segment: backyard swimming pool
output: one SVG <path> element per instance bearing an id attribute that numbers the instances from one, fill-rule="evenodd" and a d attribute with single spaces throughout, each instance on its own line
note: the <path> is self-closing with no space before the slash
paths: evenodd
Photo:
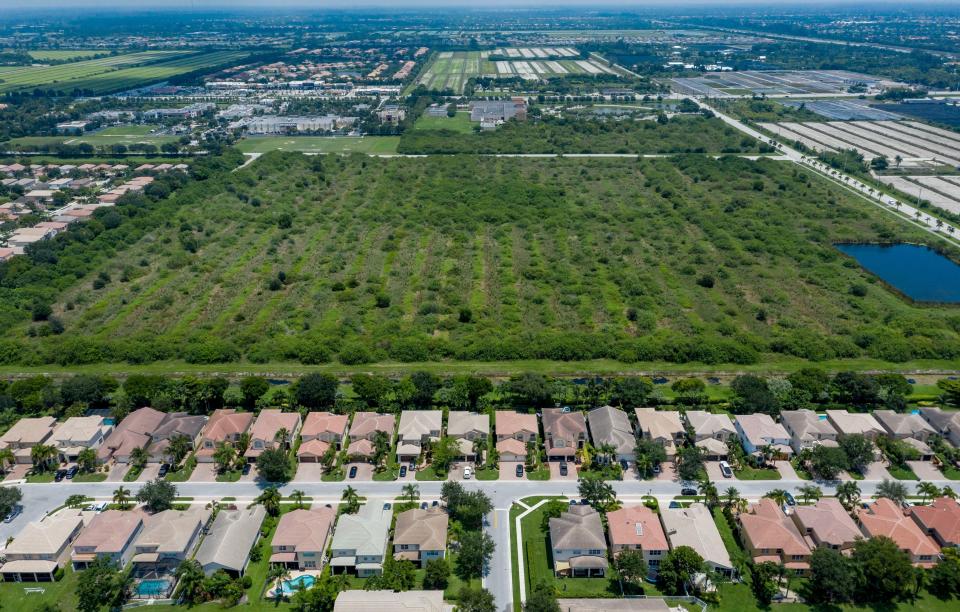
<path id="1" fill-rule="evenodd" d="M 170 587 L 170 581 L 166 579 L 149 579 L 141 581 L 137 584 L 135 590 L 138 597 L 143 598 L 159 598 L 166 597 Z"/>
<path id="2" fill-rule="evenodd" d="M 307 589 L 313 586 L 316 580 L 314 576 L 305 574 L 289 580 L 283 581 L 281 585 L 281 593 L 285 596 L 289 596 L 302 589 Z"/>

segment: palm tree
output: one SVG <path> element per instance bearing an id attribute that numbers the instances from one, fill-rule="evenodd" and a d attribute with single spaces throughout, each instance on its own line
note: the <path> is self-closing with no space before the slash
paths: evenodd
<path id="1" fill-rule="evenodd" d="M 130 460 L 134 467 L 141 469 L 146 465 L 149 460 L 149 453 L 145 447 L 139 447 L 132 450 L 130 456 Z"/>
<path id="2" fill-rule="evenodd" d="M 877 487 L 876 492 L 878 497 L 882 497 L 887 498 L 900 505 L 906 498 L 908 493 L 907 488 L 902 482 L 885 479 Z"/>
<path id="3" fill-rule="evenodd" d="M 797 489 L 804 503 L 807 503 L 812 500 L 817 501 L 823 496 L 823 492 L 821 488 L 815 485 L 804 485 L 797 487 Z"/>
<path id="4" fill-rule="evenodd" d="M 473 441 L 472 446 L 472 451 L 474 455 L 474 461 L 476 465 L 480 465 L 483 460 L 483 452 L 486 445 L 486 441 L 482 438 L 478 438 Z"/>
<path id="5" fill-rule="evenodd" d="M 186 599 L 191 603 L 197 603 L 202 600 L 204 595 L 203 584 L 205 577 L 203 570 L 198 561 L 194 559 L 186 559 L 179 564 L 175 572 L 175 575 L 181 585 L 181 591 Z"/>
<path id="6" fill-rule="evenodd" d="M 290 572 L 286 565 L 281 563 L 273 565 L 269 569 L 267 577 L 267 582 L 270 583 L 275 581 L 276 585 L 274 589 L 276 600 L 279 602 L 283 594 L 282 592 L 281 583 L 290 578 Z"/>
<path id="7" fill-rule="evenodd" d="M 719 494 L 716 485 L 707 477 L 706 477 L 698 483 L 698 491 L 705 499 L 707 506 L 713 508 L 719 500 Z"/>
<path id="8" fill-rule="evenodd" d="M 254 501 L 254 503 L 258 503 L 263 505 L 268 514 L 272 516 L 277 516 L 279 513 L 282 496 L 277 488 L 272 486 L 263 490 L 263 491 Z"/>
<path id="9" fill-rule="evenodd" d="M 234 461 L 237 457 L 237 453 L 232 444 L 228 442 L 219 442 L 213 454 L 213 458 L 219 472 L 224 472 Z"/>
<path id="10" fill-rule="evenodd" d="M 856 482 L 851 480 L 842 482 L 836 486 L 836 496 L 842 505 L 849 511 L 859 502 L 861 492 L 859 487 Z"/>
<path id="11" fill-rule="evenodd" d="M 130 499 L 130 490 L 121 486 L 113 491 L 113 501 L 122 509 L 126 508 Z"/>
<path id="12" fill-rule="evenodd" d="M 49 445 L 40 444 L 31 448 L 31 458 L 34 465 L 38 470 L 43 471 L 49 467 L 50 460 L 57 456 L 58 452 L 56 448 Z"/>
<path id="13" fill-rule="evenodd" d="M 305 493 L 301 490 L 293 490 L 290 496 L 292 500 L 294 500 L 298 508 L 303 508 L 303 502 L 305 497 Z"/>
<path id="14" fill-rule="evenodd" d="M 782 506 L 787 502 L 788 492 L 783 489 L 773 489 L 764 495 L 764 497 L 769 498 L 776 502 L 778 506 Z"/>
<path id="15" fill-rule="evenodd" d="M 609 463 L 616 451 L 616 447 L 608 442 L 604 442 L 597 447 L 597 452 L 599 456 L 603 458 L 603 463 Z"/>
<path id="16" fill-rule="evenodd" d="M 730 487 L 725 490 L 724 495 L 724 505 L 729 508 L 735 507 L 736 503 L 740 497 L 740 492 L 734 487 Z"/>
<path id="17" fill-rule="evenodd" d="M 282 426 L 277 432 L 274 439 L 280 444 L 282 448 L 287 449 L 288 439 L 290 433 L 288 429 Z"/>
<path id="18" fill-rule="evenodd" d="M 193 444 L 188 436 L 181 434 L 177 434 L 170 438 L 165 454 L 171 464 L 175 466 L 179 464 L 190 452 L 193 448 Z"/>
<path id="19" fill-rule="evenodd" d="M 236 445 L 237 454 L 241 455 L 245 454 L 250 442 L 250 432 L 242 432 L 238 438 Z"/>
<path id="20" fill-rule="evenodd" d="M 345 512 L 349 514 L 354 514 L 359 510 L 360 502 L 358 493 L 353 487 L 348 485 L 344 490 L 341 498 L 344 502 Z"/>
<path id="21" fill-rule="evenodd" d="M 949 486 L 944 486 L 940 492 L 941 496 L 956 500 L 958 496 L 956 492 Z"/>
<path id="22" fill-rule="evenodd" d="M 934 498 L 941 494 L 941 490 L 937 486 L 930 482 L 919 482 L 916 488 L 918 493 L 920 493 L 922 497 L 921 504 L 924 504 L 928 498 Z"/>
<path id="23" fill-rule="evenodd" d="M 77 465 L 84 471 L 89 472 L 94 470 L 97 464 L 97 452 L 92 448 L 85 448 L 79 452 L 77 458 Z"/>
<path id="24" fill-rule="evenodd" d="M 385 431 L 377 431 L 373 438 L 374 452 L 373 458 L 375 464 L 379 467 L 385 458 L 389 455 L 391 448 L 391 442 L 390 437 Z"/>
<path id="25" fill-rule="evenodd" d="M 640 454 L 636 456 L 635 463 L 636 468 L 641 476 L 642 478 L 648 476 L 653 466 L 652 460 L 650 458 L 647 454 Z"/>
<path id="26" fill-rule="evenodd" d="M 408 483 L 403 486 L 402 491 L 402 497 L 406 499 L 410 502 L 414 502 L 418 499 L 420 495 L 419 490 L 419 486 L 414 484 Z"/>
<path id="27" fill-rule="evenodd" d="M 10 448 L 4 448 L 0 450 L 0 472 L 6 472 L 7 468 L 15 463 L 15 456 L 13 450 Z"/>

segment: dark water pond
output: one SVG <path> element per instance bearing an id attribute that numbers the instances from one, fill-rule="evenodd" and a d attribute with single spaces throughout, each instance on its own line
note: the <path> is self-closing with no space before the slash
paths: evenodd
<path id="1" fill-rule="evenodd" d="M 839 250 L 857 260 L 860 265 L 915 301 L 960 303 L 960 266 L 948 258 L 924 246 L 904 244 L 895 245 L 843 244 L 836 244 Z"/>

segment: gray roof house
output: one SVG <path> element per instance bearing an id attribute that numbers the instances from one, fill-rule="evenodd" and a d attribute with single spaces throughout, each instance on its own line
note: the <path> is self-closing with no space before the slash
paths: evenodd
<path id="1" fill-rule="evenodd" d="M 636 439 L 627 414 L 621 410 L 608 405 L 590 411 L 587 415 L 587 420 L 594 447 L 598 449 L 601 445 L 609 444 L 615 448 L 614 457 L 618 460 L 633 460 L 635 455 Z"/>
<path id="2" fill-rule="evenodd" d="M 732 562 L 710 511 L 701 503 L 695 503 L 686 508 L 673 509 L 661 508 L 660 518 L 670 544 L 671 550 L 679 546 L 687 546 L 693 548 L 712 569 L 731 577 L 735 571 Z"/>
<path id="3" fill-rule="evenodd" d="M 890 436 L 897 440 L 902 440 L 914 446 L 918 446 L 911 439 L 925 444 L 930 436 L 937 432 L 920 415 L 909 413 L 898 413 L 891 410 L 876 410 L 873 414 L 877 420 Z"/>
<path id="4" fill-rule="evenodd" d="M 420 456 L 423 444 L 429 440 L 436 441 L 440 437 L 442 430 L 442 411 L 436 410 L 426 410 L 418 411 L 406 410 L 401 413 L 398 429 L 397 457 L 400 462 L 415 460 Z"/>
<path id="5" fill-rule="evenodd" d="M 233 510 L 220 509 L 208 533 L 202 541 L 195 558 L 200 564 L 205 574 L 209 576 L 221 569 L 234 576 L 240 576 L 244 573 L 249 560 L 249 554 L 260 535 L 260 529 L 266 514 L 264 507 L 258 504 L 243 509 Z"/>
<path id="6" fill-rule="evenodd" d="M 945 411 L 939 408 L 931 407 L 925 407 L 919 409 L 920 416 L 939 434 L 955 446 L 960 447 L 960 412 L 952 411 Z"/>
<path id="7" fill-rule="evenodd" d="M 830 446 L 836 446 L 838 433 L 825 417 L 821 419 L 817 413 L 808 409 L 785 411 L 781 413 L 781 423 L 791 437 L 791 446 L 796 453 L 800 453 L 803 449 L 812 448 L 819 445 Z"/>
<path id="8" fill-rule="evenodd" d="M 607 555 L 607 544 L 601 519 L 597 511 L 586 505 L 574 505 L 558 517 L 549 519 L 549 531 L 555 574 L 575 576 L 604 576 L 608 566 Z"/>
<path id="9" fill-rule="evenodd" d="M 333 573 L 354 568 L 359 578 L 382 574 L 383 563 L 388 551 L 388 543 L 392 512 L 384 509 L 382 504 L 368 503 L 361 507 L 357 514 L 341 514 L 332 541 L 330 566 Z"/>
<path id="10" fill-rule="evenodd" d="M 686 412 L 685 417 L 686 421 L 693 433 L 694 444 L 703 450 L 707 459 L 712 460 L 719 460 L 727 457 L 729 450 L 726 442 L 737 436 L 737 431 L 730 417 L 726 414 L 716 414 L 699 410 L 691 410 Z"/>

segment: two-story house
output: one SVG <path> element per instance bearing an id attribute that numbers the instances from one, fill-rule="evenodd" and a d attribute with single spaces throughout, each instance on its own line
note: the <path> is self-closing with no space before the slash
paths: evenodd
<path id="1" fill-rule="evenodd" d="M 638 550 L 642 552 L 650 577 L 657 576 L 660 563 L 669 551 L 667 539 L 657 514 L 643 505 L 628 505 L 607 514 L 607 521 L 611 548 L 614 558 L 620 552 L 626 550 Z"/>
<path id="2" fill-rule="evenodd" d="M 248 462 L 255 462 L 257 457 L 265 450 L 279 448 L 289 448 L 298 434 L 301 423 L 300 413 L 294 412 L 283 412 L 278 409 L 264 409 L 258 415 L 250 430 L 250 442 L 244 455 Z"/>
<path id="3" fill-rule="evenodd" d="M 361 507 L 357 514 L 341 514 L 331 544 L 331 555 L 330 566 L 333 573 L 354 571 L 358 577 L 366 577 L 381 574 L 388 549 L 389 534 L 393 513 L 378 503 L 367 503 Z"/>
<path id="4" fill-rule="evenodd" d="M 880 497 L 866 508 L 862 508 L 857 511 L 857 519 L 863 532 L 869 537 L 885 536 L 893 540 L 899 548 L 909 555 L 912 563 L 918 567 L 929 568 L 935 565 L 940 555 L 940 549 L 931 536 L 918 526 L 911 517 L 906 516 L 902 508 L 890 499 Z"/>
<path id="5" fill-rule="evenodd" d="M 320 570 L 323 566 L 323 558 L 328 546 L 336 514 L 332 508 L 324 506 L 307 509 L 297 509 L 282 515 L 277 525 L 271 545 L 272 549 L 270 564 L 280 564 L 290 569 L 309 570 Z"/>
<path id="6" fill-rule="evenodd" d="M 707 460 L 720 460 L 726 458 L 729 453 L 728 441 L 737 436 L 737 431 L 730 417 L 726 414 L 717 414 L 700 410 L 688 410 L 685 415 L 686 421 L 692 433 L 694 444 L 703 450 Z"/>
<path id="7" fill-rule="evenodd" d="M 764 447 L 770 447 L 777 455 L 789 457 L 793 454 L 790 435 L 781 424 L 774 422 L 770 415 L 759 413 L 746 415 L 736 415 L 734 422 L 740 440 L 745 452 L 749 454 L 759 454 Z"/>
<path id="8" fill-rule="evenodd" d="M 346 437 L 349 417 L 345 415 L 334 414 L 329 412 L 311 412 L 306 415 L 300 434 L 301 438 L 301 443 L 298 449 L 298 458 L 301 463 L 317 463 L 328 452 L 331 447 L 339 451 L 342 447 Z"/>
<path id="9" fill-rule="evenodd" d="M 218 409 L 212 413 L 201 435 L 201 442 L 195 455 L 198 462 L 203 463 L 210 463 L 214 461 L 213 456 L 219 444 L 224 443 L 237 444 L 242 434 L 247 433 L 255 419 L 253 413 L 239 412 L 233 409 Z"/>
<path id="10" fill-rule="evenodd" d="M 924 407 L 919 409 L 920 416 L 940 435 L 955 447 L 960 447 L 960 412 L 954 411 L 946 411 L 936 407 Z"/>
<path id="11" fill-rule="evenodd" d="M 940 547 L 947 547 L 960 548 L 960 504 L 956 500 L 946 496 L 941 496 L 925 506 L 921 505 L 912 506 L 906 510 L 908 514 L 926 534 L 933 538 Z"/>
<path id="12" fill-rule="evenodd" d="M 442 411 L 436 410 L 420 410 L 416 411 L 406 410 L 401 413 L 398 429 L 397 459 L 401 463 L 417 461 L 422 452 L 425 443 L 439 440 L 442 430 Z"/>
<path id="13" fill-rule="evenodd" d="M 75 462 L 82 451 L 86 449 L 98 449 L 113 428 L 105 423 L 105 419 L 100 416 L 88 416 L 84 417 L 70 417 L 56 427 L 47 441 L 58 449 L 60 462 Z"/>
<path id="14" fill-rule="evenodd" d="M 608 405 L 588 411 L 587 420 L 593 445 L 596 450 L 607 445 L 611 446 L 613 450 L 612 459 L 622 461 L 633 461 L 635 457 L 636 437 L 628 416 L 623 410 Z"/>
<path id="15" fill-rule="evenodd" d="M 19 464 L 32 464 L 32 448 L 42 444 L 48 444 L 57 420 L 51 416 L 43 417 L 34 417 L 22 418 L 0 437 L 0 448 L 7 448 L 13 451 L 15 462 Z"/>
<path id="16" fill-rule="evenodd" d="M 579 577 L 604 576 L 608 567 L 606 538 L 599 513 L 588 505 L 574 505 L 557 517 L 549 518 L 549 532 L 555 575 Z"/>
<path id="17" fill-rule="evenodd" d="M 474 451 L 474 443 L 480 440 L 485 448 L 490 432 L 490 421 L 488 415 L 461 411 L 450 411 L 448 414 L 447 435 L 457 440 L 461 458 L 469 461 L 482 460 L 482 454 L 479 458 Z"/>
<path id="18" fill-rule="evenodd" d="M 527 446 L 529 442 L 536 442 L 539 432 L 538 424 L 536 415 L 501 410 L 495 412 L 496 447 L 501 461 L 527 461 Z"/>
<path id="19" fill-rule="evenodd" d="M 895 440 L 899 440 L 917 450 L 921 460 L 927 461 L 931 460 L 934 454 L 932 449 L 927 443 L 931 435 L 937 433 L 931 425 L 918 414 L 908 413 L 898 413 L 891 410 L 876 410 L 873 414 L 886 431 L 888 436 Z"/>
<path id="20" fill-rule="evenodd" d="M 139 508 L 127 511 L 108 510 L 94 516 L 81 534 L 73 543 L 71 559 L 74 570 L 83 570 L 99 558 L 107 558 L 119 568 L 124 568 L 134 555 L 134 543 L 144 526 L 144 514 Z"/>
<path id="21" fill-rule="evenodd" d="M 856 524 L 837 499 L 826 497 L 819 500 L 812 506 L 799 505 L 794 508 L 791 517 L 800 532 L 810 538 L 814 546 L 831 548 L 846 553 L 850 553 L 856 541 L 864 536 Z"/>
<path id="22" fill-rule="evenodd" d="M 578 450 L 586 444 L 588 431 L 585 419 L 582 413 L 578 411 L 572 411 L 566 408 L 547 408 L 542 411 L 542 419 L 547 458 L 550 461 L 556 461 L 573 460 Z"/>
<path id="23" fill-rule="evenodd" d="M 409 560 L 419 567 L 425 567 L 426 563 L 433 559 L 444 558 L 446 553 L 447 534 L 449 518 L 444 508 L 434 507 L 427 509 L 412 509 L 399 514 L 396 521 L 393 540 L 394 557 L 399 560 Z"/>
<path id="24" fill-rule="evenodd" d="M 634 408 L 638 426 L 638 434 L 643 438 L 656 441 L 663 445 L 668 457 L 673 457 L 676 453 L 676 447 L 686 438 L 686 432 L 678 411 L 669 411 L 646 407 L 647 408 Z"/>
<path id="25" fill-rule="evenodd" d="M 791 438 L 791 446 L 796 453 L 800 453 L 803 449 L 811 449 L 819 445 L 830 446 L 837 446 L 838 432 L 829 422 L 825 415 L 822 419 L 815 411 L 807 409 L 789 411 L 782 411 L 781 416 L 781 423 Z"/>
<path id="26" fill-rule="evenodd" d="M 167 414 L 149 407 L 143 407 L 130 413 L 117 424 L 98 449 L 98 460 L 105 463 L 112 460 L 122 464 L 128 463 L 134 450 L 138 448 L 148 449 L 152 441 L 152 433 L 167 419 Z"/>
<path id="27" fill-rule="evenodd" d="M 58 569 L 63 567 L 69 558 L 70 546 L 80 534 L 84 525 L 82 516 L 78 512 L 62 511 L 38 521 L 28 523 L 6 547 L 3 553 L 5 561 L 0 568 L 0 572 L 5 582 L 53 582 Z"/>
<path id="28" fill-rule="evenodd" d="M 382 414 L 370 412 L 356 412 L 349 428 L 349 445 L 347 449 L 348 456 L 354 459 L 372 460 L 375 449 L 374 439 L 380 434 L 385 435 L 390 444 L 393 442 L 396 420 L 393 414 Z"/>
<path id="29" fill-rule="evenodd" d="M 195 506 L 188 510 L 166 510 L 145 518 L 143 528 L 134 543 L 134 553 L 132 560 L 136 572 L 141 575 L 148 572 L 165 573 L 174 571 L 181 562 L 191 557 L 200 539 L 200 535 L 210 516 L 210 510 Z"/>
<path id="30" fill-rule="evenodd" d="M 786 516 L 776 502 L 768 498 L 763 498 L 748 511 L 738 516 L 744 546 L 753 559 L 754 563 L 771 562 L 782 565 L 800 576 L 809 574 L 812 551 L 792 520 Z"/>

